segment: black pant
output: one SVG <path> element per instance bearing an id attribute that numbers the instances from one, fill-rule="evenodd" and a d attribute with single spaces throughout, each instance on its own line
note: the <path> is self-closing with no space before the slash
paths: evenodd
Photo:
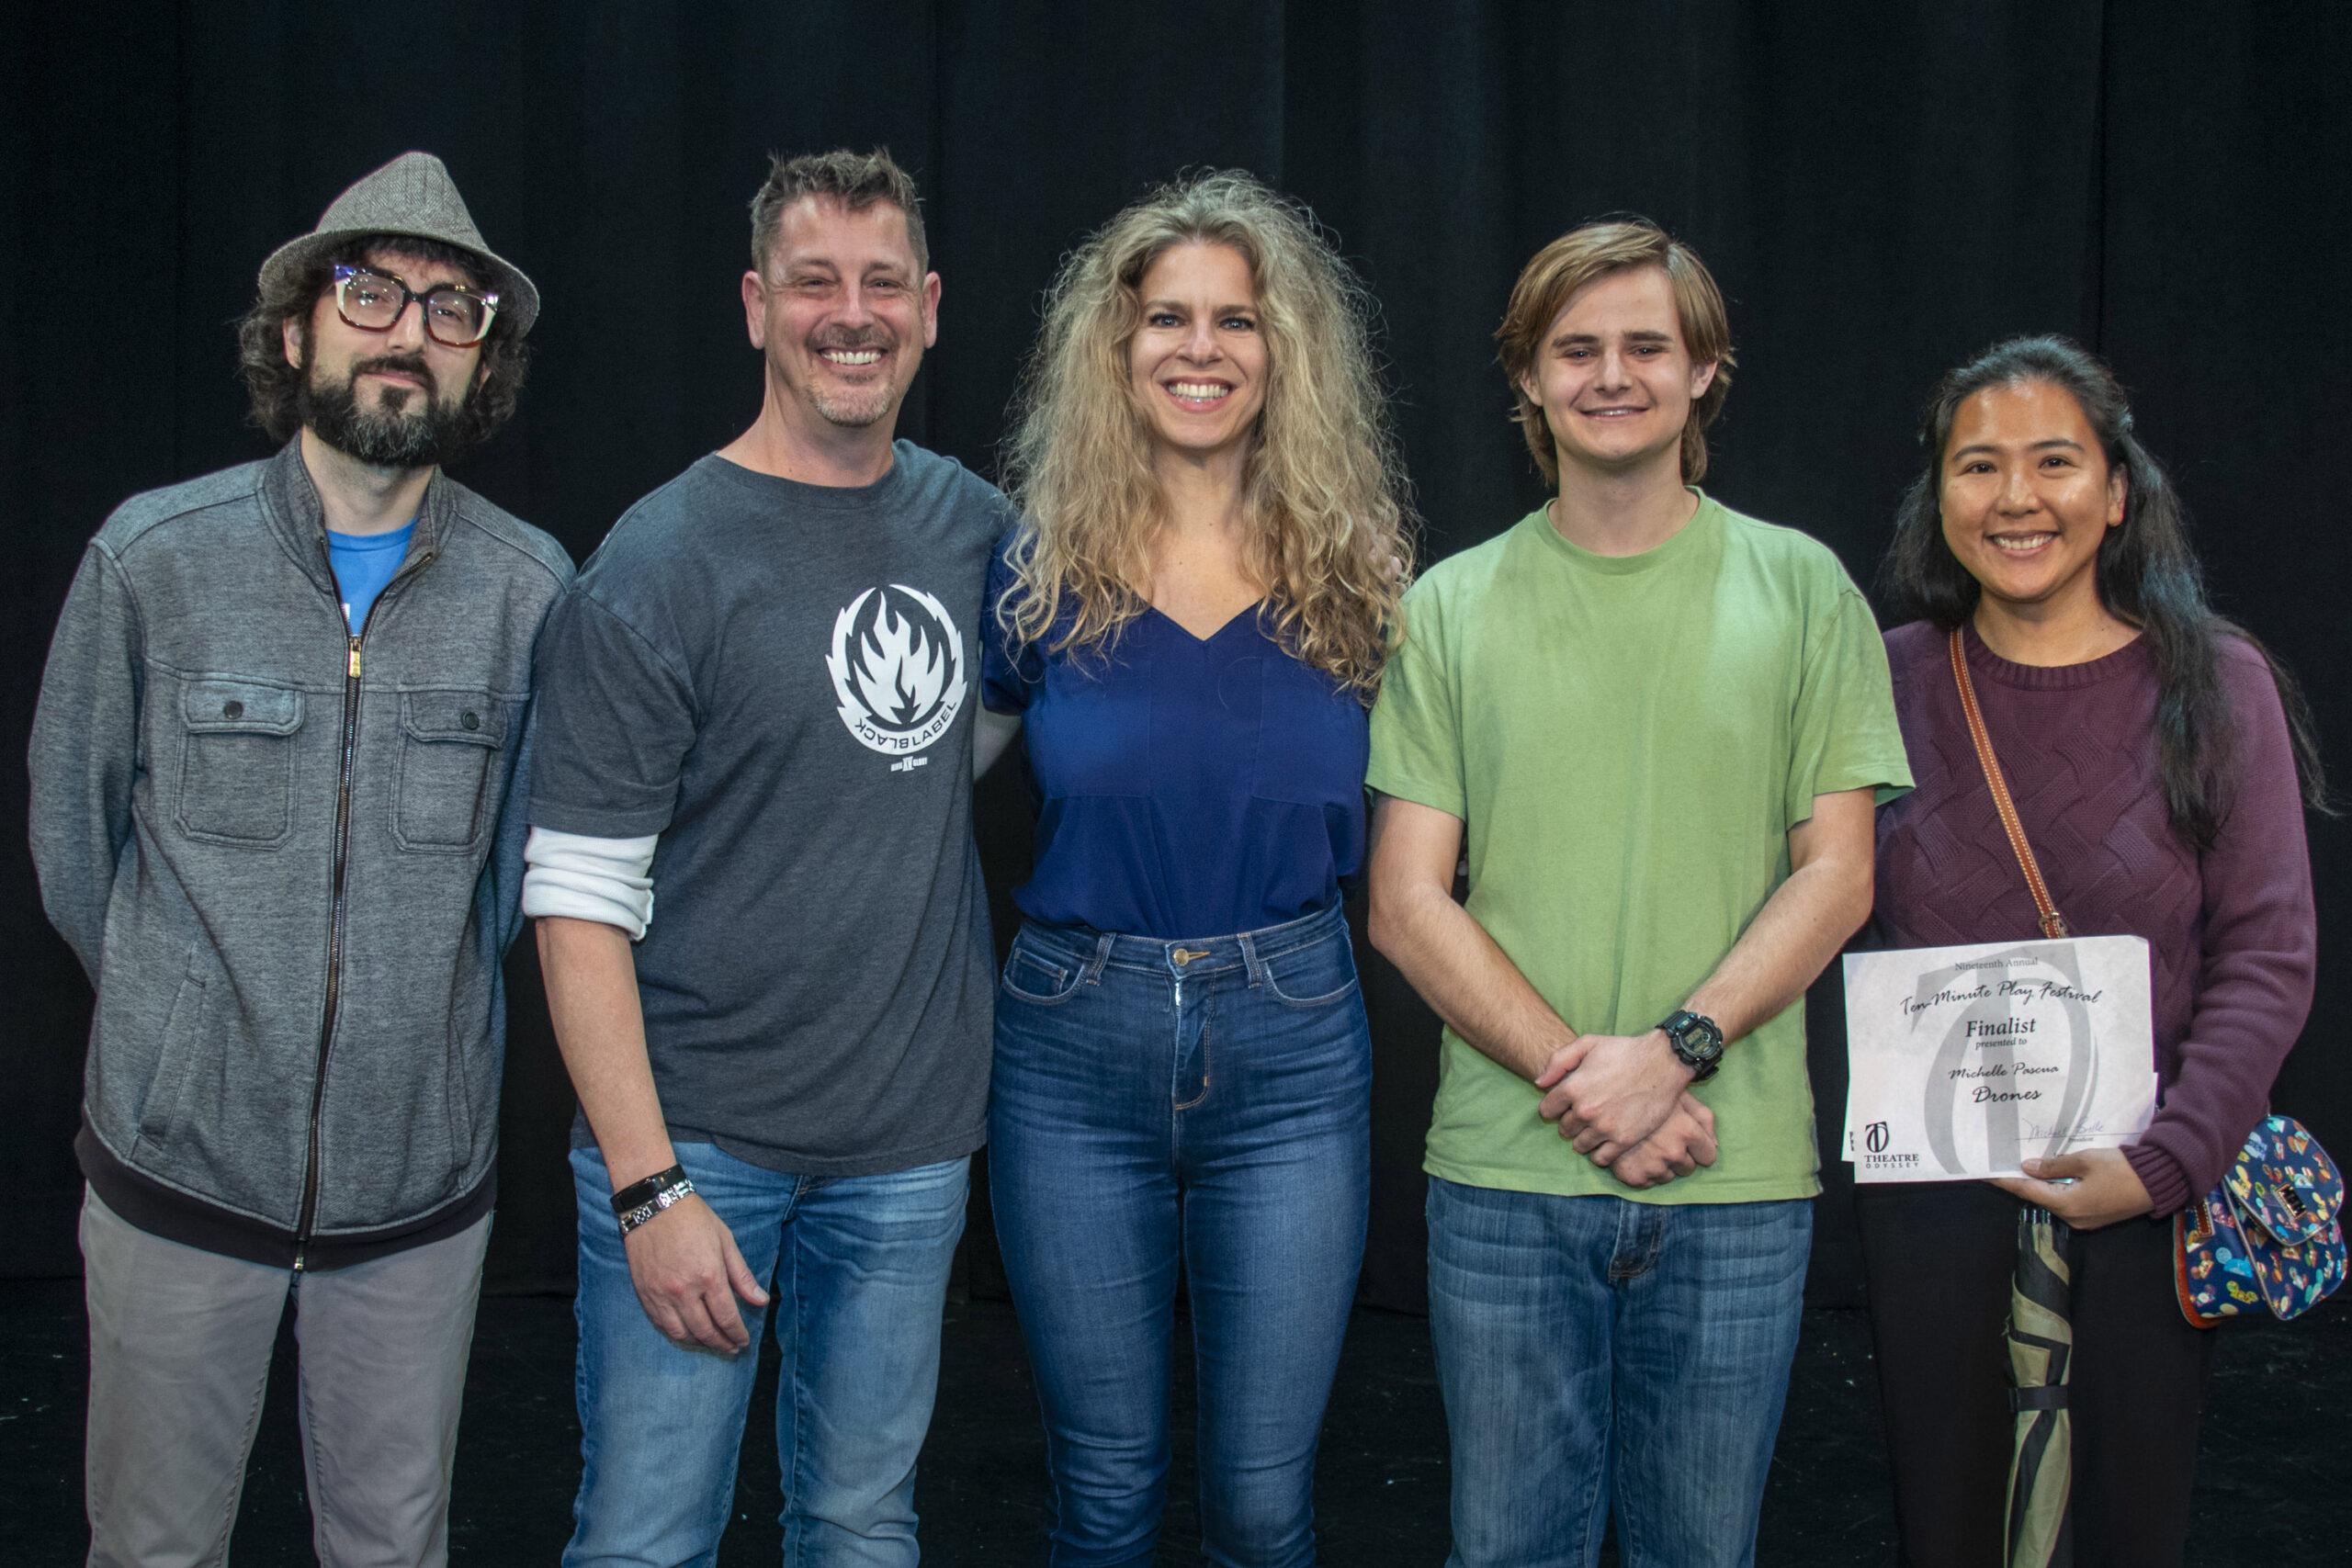
<path id="1" fill-rule="evenodd" d="M 1865 1185 L 1856 1192 L 1877 1364 L 1905 1568 L 1998 1568 L 2005 1561 L 2004 1516 L 2014 1428 L 2005 1336 L 2021 1201 L 1984 1182 Z M 2170 1222 L 2135 1219 L 2074 1235 L 2071 1388 L 2074 1452 L 2073 1512 L 2076 1568 L 2160 1568 L 2183 1562 L 2200 1409 L 2214 1334 L 2188 1325 L 2174 1297 Z"/>

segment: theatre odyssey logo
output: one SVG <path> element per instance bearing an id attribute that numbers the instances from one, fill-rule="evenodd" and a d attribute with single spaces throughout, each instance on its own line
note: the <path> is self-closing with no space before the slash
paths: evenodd
<path id="1" fill-rule="evenodd" d="M 1862 1148 L 1859 1151 L 1849 1150 L 1849 1157 L 1860 1166 L 1879 1170 L 1915 1170 L 1920 1167 L 1920 1156 L 1913 1152 L 1888 1152 L 1891 1140 L 1890 1123 L 1884 1121 L 1874 1121 L 1866 1124 L 1861 1134 Z"/>
<path id="2" fill-rule="evenodd" d="M 929 759 L 919 754 L 951 728 L 967 694 L 963 643 L 950 614 L 937 598 L 906 584 L 865 590 L 837 615 L 826 664 L 839 703 L 838 715 L 853 735 L 868 749 L 896 758 L 889 771 L 902 773 L 925 765 Z"/>

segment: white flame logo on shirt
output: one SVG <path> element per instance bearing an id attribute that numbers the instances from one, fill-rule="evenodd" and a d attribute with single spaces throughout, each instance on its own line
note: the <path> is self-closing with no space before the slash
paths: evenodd
<path id="1" fill-rule="evenodd" d="M 826 664 L 840 705 L 838 716 L 859 741 L 870 749 L 903 759 L 891 771 L 909 771 L 929 761 L 916 756 L 952 727 L 967 691 L 962 641 L 950 615 L 938 599 L 902 583 L 864 592 L 837 615 Z"/>

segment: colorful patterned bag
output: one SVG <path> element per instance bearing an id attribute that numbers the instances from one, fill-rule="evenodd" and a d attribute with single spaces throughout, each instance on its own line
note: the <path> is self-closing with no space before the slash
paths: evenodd
<path id="1" fill-rule="evenodd" d="M 2281 1321 L 2297 1316 L 2335 1291 L 2346 1275 L 2346 1246 L 2340 1216 L 2346 1192 L 2341 1173 L 2314 1136 L 2293 1119 L 2273 1114 L 2262 1122 L 2213 1191 L 2175 1216 L 2177 1291 L 2183 1315 L 2196 1327 L 2214 1327 L 2223 1319 L 2264 1306 Z"/>

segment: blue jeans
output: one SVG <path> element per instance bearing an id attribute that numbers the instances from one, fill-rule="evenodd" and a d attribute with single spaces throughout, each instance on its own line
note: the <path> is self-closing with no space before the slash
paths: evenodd
<path id="1" fill-rule="evenodd" d="M 1312 1485 L 1316 1450 L 1362 1258 L 1369 1192 L 1369 1038 L 1344 920 L 1336 908 L 1260 932 L 1178 942 L 1028 925 L 1016 940 L 999 994 L 989 1166 L 996 1226 L 1044 1407 L 1054 1501 L 1048 1560 L 1053 1565 L 1149 1563 L 1154 1555 L 1170 1452 L 1168 1404 L 1179 1262 L 1188 1281 L 1198 1392 L 1202 1545 L 1210 1564 L 1283 1568 L 1314 1562 Z"/>
<path id="2" fill-rule="evenodd" d="M 737 1461 L 764 1323 L 771 1315 L 782 1358 L 775 1420 L 783 1476 L 784 1563 L 905 1567 L 918 1562 L 913 1473 L 935 1398 L 944 1294 L 968 1193 L 966 1157 L 879 1177 L 817 1178 L 775 1173 L 734 1158 L 710 1144 L 682 1143 L 675 1154 L 698 1191 L 729 1226 L 749 1268 L 772 1294 L 766 1310 L 738 1300 L 752 1342 L 732 1357 L 679 1348 L 652 1325 L 635 1293 L 612 1209 L 605 1165 L 593 1148 L 572 1151 L 580 1227 L 576 1391 L 585 1464 L 565 1567 L 712 1565 L 734 1495 Z"/>
<path id="3" fill-rule="evenodd" d="M 1758 1511 L 1798 1337 L 1813 1217 L 1810 1200 L 1679 1205 L 1477 1188 L 1430 1178 L 1429 1194 L 1430 1326 L 1453 1452 L 1452 1568 L 1583 1568 L 1596 1561 L 1613 1498 L 1621 1561 L 1630 1568 L 1745 1568 L 1753 1562 Z"/>

